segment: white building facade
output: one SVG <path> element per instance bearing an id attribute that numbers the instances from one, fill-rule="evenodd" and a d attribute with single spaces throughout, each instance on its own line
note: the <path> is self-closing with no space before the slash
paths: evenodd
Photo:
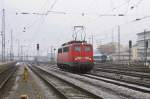
<path id="1" fill-rule="evenodd" d="M 146 52 L 147 52 L 147 60 L 150 61 L 150 31 L 144 31 L 146 32 L 138 33 L 137 36 L 137 48 L 138 56 L 138 60 L 140 60 L 144 61 L 146 57 Z M 148 46 L 147 51 L 146 50 L 146 41 L 148 41 Z"/>

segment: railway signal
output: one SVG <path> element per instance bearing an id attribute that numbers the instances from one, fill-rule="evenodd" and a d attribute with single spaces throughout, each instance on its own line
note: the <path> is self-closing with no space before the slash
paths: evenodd
<path id="1" fill-rule="evenodd" d="M 37 44 L 37 49 L 39 52 L 39 44 Z"/>
<path id="2" fill-rule="evenodd" d="M 132 42 L 133 41 L 129 40 L 129 66 L 131 63 L 131 54 Z"/>
<path id="3" fill-rule="evenodd" d="M 148 40 L 146 40 L 145 43 L 145 66 L 147 63 L 147 54 L 148 44 Z"/>
<path id="4" fill-rule="evenodd" d="M 146 41 L 146 50 L 148 47 L 148 41 Z"/>
<path id="5" fill-rule="evenodd" d="M 38 66 L 39 62 L 38 64 L 39 54 L 39 44 L 36 44 L 37 54 L 37 55 L 35 60 Z"/>
<path id="6" fill-rule="evenodd" d="M 129 48 L 132 48 L 132 42 L 133 41 L 129 40 Z"/>

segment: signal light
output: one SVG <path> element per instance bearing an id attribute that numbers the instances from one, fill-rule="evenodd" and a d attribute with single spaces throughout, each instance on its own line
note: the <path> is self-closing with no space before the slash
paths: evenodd
<path id="1" fill-rule="evenodd" d="M 39 44 L 37 44 L 37 50 L 39 50 Z"/>
<path id="2" fill-rule="evenodd" d="M 148 41 L 146 41 L 146 48 L 148 48 Z"/>
<path id="3" fill-rule="evenodd" d="M 129 40 L 129 48 L 132 48 L 132 42 L 133 41 Z"/>

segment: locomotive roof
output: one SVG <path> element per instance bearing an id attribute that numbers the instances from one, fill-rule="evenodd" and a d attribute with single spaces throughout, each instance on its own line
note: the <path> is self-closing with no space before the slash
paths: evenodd
<path id="1" fill-rule="evenodd" d="M 77 41 L 73 40 L 75 41 L 70 41 L 66 43 L 62 44 L 62 46 L 69 45 L 69 44 L 82 43 L 87 43 L 87 41 Z"/>

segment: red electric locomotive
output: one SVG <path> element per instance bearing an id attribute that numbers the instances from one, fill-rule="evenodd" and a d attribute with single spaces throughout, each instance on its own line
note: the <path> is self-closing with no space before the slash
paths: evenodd
<path id="1" fill-rule="evenodd" d="M 92 69 L 94 65 L 93 60 L 93 48 L 91 44 L 89 44 L 85 41 L 72 41 L 62 44 L 62 46 L 58 49 L 57 60 L 57 66 L 62 69 L 65 69 L 69 71 L 78 72 L 88 72 Z"/>

